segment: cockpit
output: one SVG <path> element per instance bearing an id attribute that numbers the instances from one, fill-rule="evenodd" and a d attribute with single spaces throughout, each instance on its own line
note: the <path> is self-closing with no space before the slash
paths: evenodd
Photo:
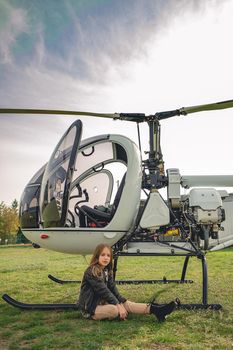
<path id="1" fill-rule="evenodd" d="M 20 216 L 22 228 L 73 228 L 85 230 L 96 229 L 121 230 L 127 231 L 134 221 L 137 213 L 140 200 L 141 184 L 141 167 L 139 151 L 136 145 L 129 138 L 119 135 L 102 135 L 86 139 L 81 142 L 82 125 L 81 120 L 76 120 L 63 136 L 52 154 L 48 163 L 41 169 L 35 185 L 35 176 L 28 184 L 21 199 Z M 33 208 L 33 203 L 37 204 Z"/>

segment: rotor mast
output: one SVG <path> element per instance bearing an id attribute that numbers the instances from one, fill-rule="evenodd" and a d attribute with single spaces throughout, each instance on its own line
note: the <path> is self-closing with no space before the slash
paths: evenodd
<path id="1" fill-rule="evenodd" d="M 144 189 L 152 190 L 162 188 L 167 185 L 167 179 L 164 173 L 164 164 L 160 141 L 161 137 L 161 128 L 159 120 L 159 114 L 152 115 L 146 116 L 145 114 L 137 113 L 120 113 L 118 118 L 114 118 L 117 119 L 131 121 L 138 123 L 147 122 L 149 129 L 149 151 L 144 152 L 148 155 L 148 158 L 143 161 L 143 166 L 145 170 L 149 170 L 147 175 L 144 171 L 144 176 L 142 185 Z"/>
<path id="2" fill-rule="evenodd" d="M 149 146 L 148 159 L 143 162 L 145 169 L 148 169 L 149 174 L 144 180 L 143 186 L 148 189 L 153 190 L 161 188 L 166 186 L 167 181 L 164 172 L 164 164 L 160 141 L 161 135 L 161 127 L 158 119 L 153 116 L 148 122 L 149 132 Z"/>

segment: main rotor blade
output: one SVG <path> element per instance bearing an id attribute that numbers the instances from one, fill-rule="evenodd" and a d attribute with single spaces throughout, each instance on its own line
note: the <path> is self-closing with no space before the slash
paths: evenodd
<path id="1" fill-rule="evenodd" d="M 85 112 L 81 111 L 59 110 L 55 110 L 33 109 L 28 109 L 8 108 L 0 108 L 0 114 L 39 114 L 44 115 L 42 114 L 53 115 L 67 115 L 88 116 L 95 117 L 108 118 L 116 120 L 121 120 L 138 122 L 139 123 L 145 121 L 145 114 L 141 113 L 112 113 L 114 114 L 103 113 Z"/>
<path id="2" fill-rule="evenodd" d="M 0 108 L 0 113 L 3 114 L 39 114 L 44 115 L 42 114 L 53 115 L 70 115 L 87 116 L 98 117 L 116 119 L 120 119 L 120 115 L 118 113 L 110 114 L 101 113 L 85 112 L 80 111 L 60 110 L 55 110 L 35 109 L 28 109 L 8 108 Z"/>
<path id="3" fill-rule="evenodd" d="M 233 100 L 227 100 L 229 101 L 225 101 L 209 104 L 201 105 L 188 107 L 184 107 L 179 110 L 180 112 L 180 114 L 184 115 L 192 113 L 194 113 L 202 111 L 217 110 L 221 109 L 232 108 L 233 106 Z"/>
<path id="4" fill-rule="evenodd" d="M 115 120 L 121 120 L 138 122 L 139 123 L 145 121 L 145 114 L 141 113 L 115 113 L 111 114 L 103 113 L 85 112 L 81 111 L 59 110 L 55 110 L 33 109 L 28 109 L 8 108 L 0 108 L 0 114 L 34 114 L 61 115 L 69 115 L 86 116 L 97 117 L 114 119 Z"/>
<path id="5" fill-rule="evenodd" d="M 186 115 L 192 113 L 200 112 L 202 111 L 217 110 L 221 109 L 232 108 L 233 106 L 233 100 L 227 100 L 229 101 L 224 101 L 210 104 L 200 105 L 188 107 L 183 107 L 179 109 L 169 111 L 161 112 L 156 113 L 155 116 L 158 120 L 161 120 L 173 117 L 173 116 Z"/>
<path id="6" fill-rule="evenodd" d="M 142 113 L 112 113 L 114 114 L 103 113 L 85 112 L 81 111 L 59 110 L 32 109 L 3 108 L 0 108 L 0 114 L 32 114 L 63 115 L 67 115 L 86 116 L 106 118 L 117 120 L 117 119 L 122 120 L 131 121 L 139 123 L 145 121 L 156 119 L 161 120 L 173 117 L 174 116 L 185 115 L 198 112 L 204 111 L 224 109 L 231 108 L 233 107 L 233 100 L 224 101 L 210 104 L 187 107 L 183 107 L 179 109 L 156 113 L 153 117 L 152 115 L 146 116 Z"/>

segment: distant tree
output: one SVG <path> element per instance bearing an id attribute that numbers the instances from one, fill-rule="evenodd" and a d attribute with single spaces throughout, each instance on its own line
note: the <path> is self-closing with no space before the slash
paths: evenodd
<path id="1" fill-rule="evenodd" d="M 4 239 L 2 232 L 3 234 L 4 228 L 4 219 L 3 215 L 5 206 L 4 202 L 0 202 L 0 239 L 2 244 L 3 242 L 3 237 Z"/>
<path id="2" fill-rule="evenodd" d="M 15 240 L 16 234 L 17 231 L 19 226 L 18 211 L 18 203 L 16 199 L 12 202 L 11 206 L 8 206 L 3 202 L 0 203 L 0 233 L 1 243 L 5 243 L 6 241 L 10 242 L 14 240 Z"/>
<path id="3" fill-rule="evenodd" d="M 14 201 L 13 201 L 11 206 L 13 210 L 15 210 L 17 213 L 18 215 L 18 202 L 15 198 Z"/>

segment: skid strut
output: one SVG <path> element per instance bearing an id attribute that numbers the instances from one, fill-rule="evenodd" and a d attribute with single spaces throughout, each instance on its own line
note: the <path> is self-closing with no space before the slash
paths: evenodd
<path id="1" fill-rule="evenodd" d="M 146 280 L 140 281 L 144 284 L 151 283 L 149 284 L 162 283 L 193 283 L 193 280 L 186 280 L 185 278 L 189 260 L 191 256 L 195 256 L 199 259 L 201 259 L 202 265 L 202 303 L 198 303 L 196 304 L 192 303 L 188 304 L 180 304 L 177 308 L 190 310 L 195 309 L 205 309 L 203 310 L 209 309 L 218 310 L 222 308 L 222 304 L 208 304 L 208 272 L 206 258 L 204 254 L 200 252 L 196 253 L 198 254 L 192 253 L 185 255 L 185 259 L 180 280 L 167 280 L 165 276 L 162 280 Z M 164 254 L 153 253 L 147 254 L 149 253 L 135 253 L 119 252 L 114 256 L 114 261 L 113 272 L 114 278 L 116 278 L 117 264 L 119 256 L 159 256 L 157 255 L 164 256 L 168 256 Z M 128 284 L 129 281 L 118 281 L 118 284 Z M 130 283 L 138 284 L 137 281 L 130 281 Z"/>

